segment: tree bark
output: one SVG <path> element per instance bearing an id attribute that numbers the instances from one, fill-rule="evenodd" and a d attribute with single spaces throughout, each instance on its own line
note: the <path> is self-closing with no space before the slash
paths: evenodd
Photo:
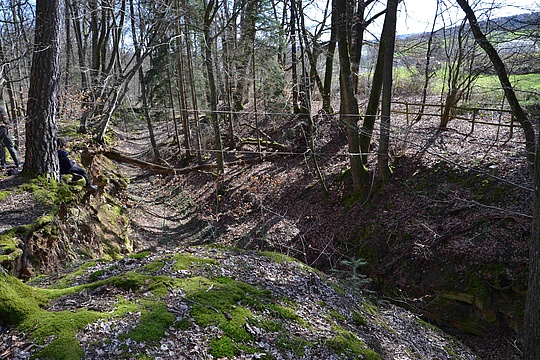
<path id="1" fill-rule="evenodd" d="M 529 275 L 523 333 L 523 360 L 535 360 L 540 359 L 540 151 L 537 150 L 535 159 L 534 186 L 535 191 L 534 194 L 532 236 L 529 254 Z"/>
<path id="2" fill-rule="evenodd" d="M 331 30 L 330 38 L 328 44 L 326 53 L 325 72 L 324 78 L 323 91 L 321 95 L 323 100 L 322 108 L 324 112 L 329 114 L 334 113 L 331 104 L 331 88 L 332 84 L 334 59 L 335 51 L 337 40 L 337 21 L 335 5 L 335 1 L 332 1 Z"/>
<path id="3" fill-rule="evenodd" d="M 160 155 L 156 140 L 155 139 L 154 130 L 149 111 L 148 95 L 147 88 L 147 84 L 145 80 L 144 72 L 142 65 L 138 69 L 139 82 L 140 86 L 141 96 L 143 104 L 143 112 L 146 120 L 149 133 L 150 140 L 153 153 L 155 159 L 160 159 Z M 138 48 L 142 46 L 139 42 L 137 38 L 137 34 L 135 22 L 135 19 L 132 15 L 131 20 L 131 24 L 132 36 L 135 52 L 137 63 L 142 63 L 141 58 L 141 51 L 137 51 Z M 130 10 L 133 15 L 134 12 L 134 1 L 130 0 Z M 143 30 L 141 25 L 140 33 L 142 37 Z"/>
<path id="4" fill-rule="evenodd" d="M 202 153 L 200 126 L 199 117 L 197 96 L 196 92 L 194 75 L 193 64 L 193 58 L 191 48 L 192 44 L 190 34 L 188 27 L 189 23 L 189 19 L 187 19 L 185 26 L 186 51 L 187 59 L 187 69 L 188 81 L 190 86 L 191 106 L 193 113 L 194 118 L 195 136 L 196 143 L 197 149 L 197 160 L 199 164 L 203 164 Z M 184 9 L 186 6 L 186 0 L 183 0 Z"/>
<path id="5" fill-rule="evenodd" d="M 384 37 L 385 47 L 383 73 L 383 84 L 381 106 L 381 125 L 378 158 L 378 178 L 381 184 L 386 184 L 389 180 L 391 173 L 388 154 L 390 138 L 390 123 L 391 111 L 392 91 L 393 75 L 392 77 L 395 41 L 398 0 L 388 0 L 385 21 L 383 27 L 382 36 Z"/>
<path id="6" fill-rule="evenodd" d="M 56 120 L 57 97 L 60 73 L 60 11 L 59 0 L 37 0 L 36 7 L 35 40 L 31 71 L 31 78 L 28 96 L 26 131 L 26 156 L 24 168 L 24 173 L 31 176 L 45 175 L 49 178 L 58 180 L 60 176 L 56 140 L 57 135 Z"/>
<path id="7" fill-rule="evenodd" d="M 384 38 L 382 38 L 379 45 L 378 55 L 372 81 L 370 94 L 363 122 L 363 125 L 359 135 L 360 150 L 362 155 L 362 160 L 364 164 L 367 163 L 367 158 L 378 111 L 383 82 L 384 64 L 385 56 L 384 58 L 386 44 Z"/>
<path id="8" fill-rule="evenodd" d="M 224 171 L 224 161 L 221 137 L 221 133 L 219 125 L 219 121 L 217 111 L 217 91 L 214 73 L 212 47 L 213 40 L 210 35 L 210 28 L 219 6 L 214 0 L 210 0 L 205 9 L 204 26 L 203 34 L 204 38 L 204 50 L 205 58 L 204 60 L 207 73 L 210 96 L 211 118 L 214 132 L 215 142 L 215 147 L 217 151 L 217 157 L 218 171 L 221 175 Z"/>
<path id="9" fill-rule="evenodd" d="M 300 92 L 301 82 L 299 81 L 298 74 L 297 36 L 296 19 L 297 0 L 291 0 L 290 11 L 290 31 L 291 51 L 291 55 L 292 91 L 292 100 L 293 110 L 295 114 L 303 113 L 302 112 L 300 104 L 301 101 L 300 96 Z"/>
<path id="10" fill-rule="evenodd" d="M 457 0 L 459 5 L 465 13 L 476 41 L 488 55 L 493 65 L 513 113 L 517 120 L 523 128 L 526 141 L 527 160 L 534 165 L 536 148 L 535 142 L 536 140 L 535 131 L 525 112 L 521 106 L 517 98 L 510 81 L 504 64 L 496 50 L 483 33 L 479 25 L 476 17 L 472 9 L 469 5 L 467 0 Z"/>
<path id="11" fill-rule="evenodd" d="M 253 49 L 256 32 L 256 22 L 258 15 L 260 4 L 260 0 L 247 0 L 246 3 L 243 19 L 240 24 L 240 36 L 238 48 L 237 47 L 238 53 L 236 60 L 236 89 L 233 94 L 233 107 L 234 111 L 240 111 L 244 109 L 245 94 L 247 91 L 248 67 Z"/>
<path id="12" fill-rule="evenodd" d="M 339 53 L 340 67 L 340 93 L 341 97 L 340 104 L 340 116 L 341 120 L 344 125 L 347 136 L 349 156 L 351 167 L 351 173 L 354 191 L 359 191 L 366 185 L 369 178 L 367 170 L 362 161 L 359 144 L 358 131 L 359 110 L 353 87 L 347 33 L 346 0 L 335 0 L 335 5 L 334 9 L 336 12 L 338 49 Z"/>
<path id="13" fill-rule="evenodd" d="M 439 13 L 439 6 L 440 4 L 438 0 L 436 3 L 436 10 L 427 44 L 425 64 L 424 73 L 424 83 L 422 91 L 422 95 L 421 106 L 419 112 L 415 118 L 413 122 L 419 122 L 424 114 L 428 88 L 429 84 L 429 81 L 433 74 L 430 75 L 430 68 L 431 58 L 433 50 L 433 41 L 435 33 L 435 28 Z"/>

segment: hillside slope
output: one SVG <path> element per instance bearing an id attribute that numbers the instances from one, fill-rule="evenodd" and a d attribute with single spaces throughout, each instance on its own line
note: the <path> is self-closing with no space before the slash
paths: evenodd
<path id="1" fill-rule="evenodd" d="M 196 345 L 182 345 L 181 339 L 193 331 L 200 354 L 212 353 L 214 347 L 224 347 L 241 359 L 265 352 L 278 356 L 338 356 L 335 347 L 371 353 L 368 348 L 386 358 L 416 359 L 421 353 L 430 358 L 466 358 L 474 355 L 451 339 L 427 326 L 413 315 L 390 305 L 389 301 L 413 309 L 427 320 L 453 331 L 458 329 L 477 354 L 490 359 L 510 359 L 520 357 L 515 345 L 523 304 L 530 216 L 531 185 L 520 132 L 477 124 L 474 133 L 467 122 L 453 122 L 448 130 L 434 128 L 428 119 L 412 125 L 397 117 L 392 130 L 394 175 L 389 186 L 364 202 L 351 192 L 344 136 L 333 117 L 316 117 L 316 158 L 329 193 L 324 192 L 310 153 L 305 151 L 302 123 L 293 117 L 266 118 L 260 127 L 266 135 L 291 148 L 286 154 L 267 151 L 265 161 L 228 168 L 218 183 L 212 171 L 196 171 L 180 176 L 165 176 L 114 163 L 97 154 L 91 170 L 101 189 L 91 196 L 68 184 L 76 199 L 71 206 L 57 208 L 59 218 L 41 218 L 43 199 L 21 190 L 22 180 L 8 176 L 0 179 L 3 192 L 2 210 L 15 215 L 20 208 L 36 209 L 16 219 L 18 224 L 3 222 L 2 262 L 18 256 L 20 245 L 32 240 L 37 251 L 25 267 L 16 261 L 12 268 L 29 277 L 42 272 L 53 273 L 67 264 L 103 257 L 108 261 L 88 263 L 74 273 L 35 281 L 35 285 L 65 289 L 45 292 L 42 302 L 28 305 L 33 314 L 38 306 L 44 306 L 46 320 L 57 322 L 51 311 L 66 310 L 82 318 L 67 334 L 48 332 L 29 340 L 31 325 L 23 331 L 2 327 L 8 356 L 19 350 L 41 351 L 43 346 L 54 339 L 53 346 L 83 344 L 76 354 L 123 356 L 133 348 L 135 358 L 166 354 L 171 345 L 178 346 L 179 353 Z M 117 132 L 116 151 L 149 161 L 147 136 L 143 127 Z M 287 254 L 346 281 L 339 292 L 323 274 L 292 260 L 268 261 L 268 254 Z M 387 301 L 367 300 L 362 294 L 360 271 L 371 276 Z M 162 153 L 170 164 L 181 164 L 164 126 L 157 129 Z M 242 151 L 226 150 L 227 162 L 257 156 L 256 145 L 245 145 Z M 205 294 L 212 296 L 214 290 L 231 292 L 235 302 L 206 303 Z M 153 344 L 141 346 L 140 332 L 161 334 Z M 211 342 L 216 333 L 223 334 L 240 321 L 242 331 Z M 190 247 L 205 244 L 247 249 L 247 254 L 219 248 Z M 136 325 L 151 318 L 162 324 L 141 330 Z M 196 307 L 212 311 L 200 318 L 191 311 Z M 253 136 L 253 129 L 239 127 L 239 136 Z M 40 223 L 29 235 L 24 224 Z M 395 319 L 377 317 L 389 313 L 400 315 Z M 145 251 L 137 257 L 124 257 L 131 252 Z M 292 286 L 282 289 L 281 276 Z M 413 341 L 405 336 L 408 332 L 419 336 Z M 287 341 L 279 340 L 279 333 L 287 334 Z M 425 340 L 441 346 L 421 345 Z M 370 157 L 370 169 L 374 169 L 374 157 Z M 107 332 L 113 338 L 101 341 Z M 256 319 L 246 323 L 238 318 Z M 19 231 L 8 230 L 17 224 Z M 436 333 L 442 340 L 432 340 Z"/>
<path id="2" fill-rule="evenodd" d="M 362 293 L 352 294 L 338 282 L 295 260 L 273 253 L 256 253 L 212 247 L 190 247 L 163 251 L 158 254 L 141 253 L 113 262 L 98 262 L 88 263 L 74 271 L 32 281 L 31 285 L 53 289 L 46 292 L 53 300 L 42 308 L 39 315 L 28 312 L 18 330 L 1 327 L 0 359 L 25 359 L 32 355 L 41 358 L 63 358 L 128 359 L 205 359 L 225 357 L 239 359 L 348 359 L 356 358 L 377 359 L 477 359 L 468 349 L 411 313 Z M 5 299 L 5 288 L 0 293 L 0 305 Z"/>

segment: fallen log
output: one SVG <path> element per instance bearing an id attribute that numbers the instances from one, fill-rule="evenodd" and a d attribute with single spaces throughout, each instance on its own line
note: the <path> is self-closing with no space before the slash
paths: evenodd
<path id="1" fill-rule="evenodd" d="M 182 168 L 173 168 L 160 165 L 137 159 L 125 155 L 113 150 L 107 150 L 105 151 L 98 151 L 96 154 L 100 153 L 106 157 L 114 161 L 131 164 L 138 167 L 158 173 L 167 175 L 184 174 L 196 171 L 200 171 L 209 170 L 217 168 L 217 164 L 206 164 Z M 224 163 L 225 167 L 229 167 L 246 164 L 251 164 L 260 162 L 264 159 L 256 158 L 245 159 Z"/>
<path id="2" fill-rule="evenodd" d="M 256 138 L 242 138 L 244 139 L 240 139 L 239 145 L 256 145 L 260 144 L 261 147 L 269 148 L 280 151 L 290 151 L 290 149 L 285 145 L 274 141 L 261 139 L 259 140 L 259 144 Z"/>

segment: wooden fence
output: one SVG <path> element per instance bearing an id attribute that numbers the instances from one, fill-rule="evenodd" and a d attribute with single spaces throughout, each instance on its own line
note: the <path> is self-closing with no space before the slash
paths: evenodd
<path id="1" fill-rule="evenodd" d="M 511 110 L 491 108 L 461 107 L 452 107 L 452 119 L 464 120 L 471 123 L 471 127 L 470 134 L 474 131 L 476 124 L 479 124 L 510 128 L 510 137 L 513 136 L 515 118 Z M 392 112 L 406 115 L 407 125 L 411 124 L 411 117 L 416 118 L 420 112 L 423 105 L 424 109 L 422 116 L 430 116 L 441 117 L 444 110 L 444 104 L 435 104 L 394 101 L 392 104 Z M 498 122 L 490 122 L 485 119 L 498 117 Z M 491 112 L 491 116 L 486 114 Z"/>

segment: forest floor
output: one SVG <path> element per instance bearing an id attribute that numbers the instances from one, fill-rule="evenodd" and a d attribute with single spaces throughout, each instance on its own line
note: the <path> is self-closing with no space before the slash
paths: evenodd
<path id="1" fill-rule="evenodd" d="M 278 119 L 268 116 L 260 120 L 265 136 L 290 147 L 290 154 L 263 149 L 266 159 L 260 163 L 228 168 L 219 182 L 212 171 L 165 177 L 148 173 L 143 177 L 132 177 L 130 195 L 134 201 L 130 216 L 136 228 L 145 232 L 141 240 L 155 239 L 151 247 L 189 243 L 214 243 L 246 249 L 271 250 L 295 257 L 310 265 L 331 273 L 350 274 L 358 269 L 351 264 L 355 259 L 372 257 L 373 262 L 362 270 L 376 281 L 376 288 L 385 289 L 385 297 L 396 303 L 425 314 L 434 293 L 439 290 L 443 268 L 451 268 L 455 279 L 470 277 L 471 272 L 477 272 L 482 281 L 495 283 L 494 287 L 522 288 L 526 273 L 531 216 L 532 180 L 520 129 L 475 123 L 474 132 L 470 122 L 455 120 L 445 129 L 438 128 L 430 117 L 409 126 L 404 116 L 394 118 L 392 151 L 393 177 L 383 191 L 373 190 L 371 201 L 361 202 L 352 195 L 344 137 L 335 117 L 316 116 L 315 142 L 317 161 L 328 192 L 324 191 L 311 154 L 306 150 L 302 124 L 295 118 Z M 457 334 L 484 359 L 519 359 L 519 338 L 514 331 L 521 326 L 509 320 L 501 326 L 508 314 L 497 314 L 498 323 L 489 326 L 488 336 L 468 335 L 456 329 L 452 319 L 443 319 L 433 316 L 430 320 L 449 331 Z M 147 159 L 151 158 L 144 134 L 147 130 L 141 129 L 139 144 L 119 143 L 118 151 Z M 254 145 L 225 151 L 225 160 L 251 159 L 259 155 Z M 176 148 L 170 146 L 172 137 L 161 137 L 162 156 L 174 164 Z M 494 280 L 483 269 L 501 266 L 505 274 Z M 241 127 L 238 136 L 253 136 L 253 127 Z M 494 114 L 484 114 L 484 121 L 499 122 Z M 369 169 L 376 169 L 376 157 L 371 155 Z M 367 248 L 362 238 L 375 244 Z M 167 134 L 163 125 L 158 133 Z M 131 131 L 123 135 L 127 138 L 133 135 Z M 376 148 L 378 133 L 373 137 Z M 516 325 L 512 331 L 507 324 Z"/>
<path id="2" fill-rule="evenodd" d="M 454 121 L 447 129 L 439 129 L 430 118 L 409 126 L 403 117 L 394 122 L 392 151 L 393 177 L 384 190 L 372 189 L 372 197 L 364 203 L 353 196 L 347 172 L 348 164 L 344 135 L 334 117 L 317 116 L 315 138 L 317 162 L 328 192 L 324 191 L 311 153 L 305 150 L 302 124 L 292 117 L 280 119 L 267 116 L 260 121 L 267 136 L 291 148 L 287 153 L 264 152 L 265 160 L 255 164 L 226 168 L 225 174 L 218 180 L 212 171 L 195 171 L 186 175 L 164 176 L 122 164 L 122 171 L 130 180 L 125 200 L 137 251 L 148 249 L 161 253 L 176 247 L 198 244 L 218 244 L 252 250 L 271 250 L 295 257 L 307 264 L 333 274 L 345 274 L 345 279 L 358 269 L 342 261 L 371 257 L 375 260 L 364 269 L 382 289 L 391 284 L 392 291 L 383 296 L 422 313 L 425 303 L 433 293 L 426 291 L 432 286 L 436 289 L 437 278 L 430 284 L 424 284 L 429 272 L 443 262 L 452 262 L 457 277 L 488 264 L 505 264 L 507 275 L 504 281 L 509 282 L 524 277 L 531 217 L 532 179 L 525 160 L 522 136 L 517 127 L 511 137 L 509 129 L 477 124 L 474 132 L 470 133 L 471 123 Z M 460 338 L 480 356 L 487 359 L 518 359 L 518 336 L 507 328 L 496 326 L 488 336 L 464 335 Z M 22 194 L 0 202 L 1 219 L 0 228 L 4 229 L 29 220 L 16 217 L 40 216 L 40 207 Z M 118 128 L 115 149 L 128 156 L 152 161 L 145 128 Z M 173 167 L 178 167 L 180 162 L 171 134 L 164 123 L 157 128 L 162 156 Z M 241 151 L 232 149 L 224 154 L 227 161 L 258 157 L 256 146 L 244 146 Z M 18 185 L 19 177 L 7 177 L 0 180 L 0 191 Z M 239 126 L 241 137 L 252 134 L 252 128 Z M 369 169 L 376 169 L 375 156 L 371 155 Z M 371 248 L 364 246 L 365 239 L 374 243 Z M 253 119 L 243 119 L 245 124 Z"/>

